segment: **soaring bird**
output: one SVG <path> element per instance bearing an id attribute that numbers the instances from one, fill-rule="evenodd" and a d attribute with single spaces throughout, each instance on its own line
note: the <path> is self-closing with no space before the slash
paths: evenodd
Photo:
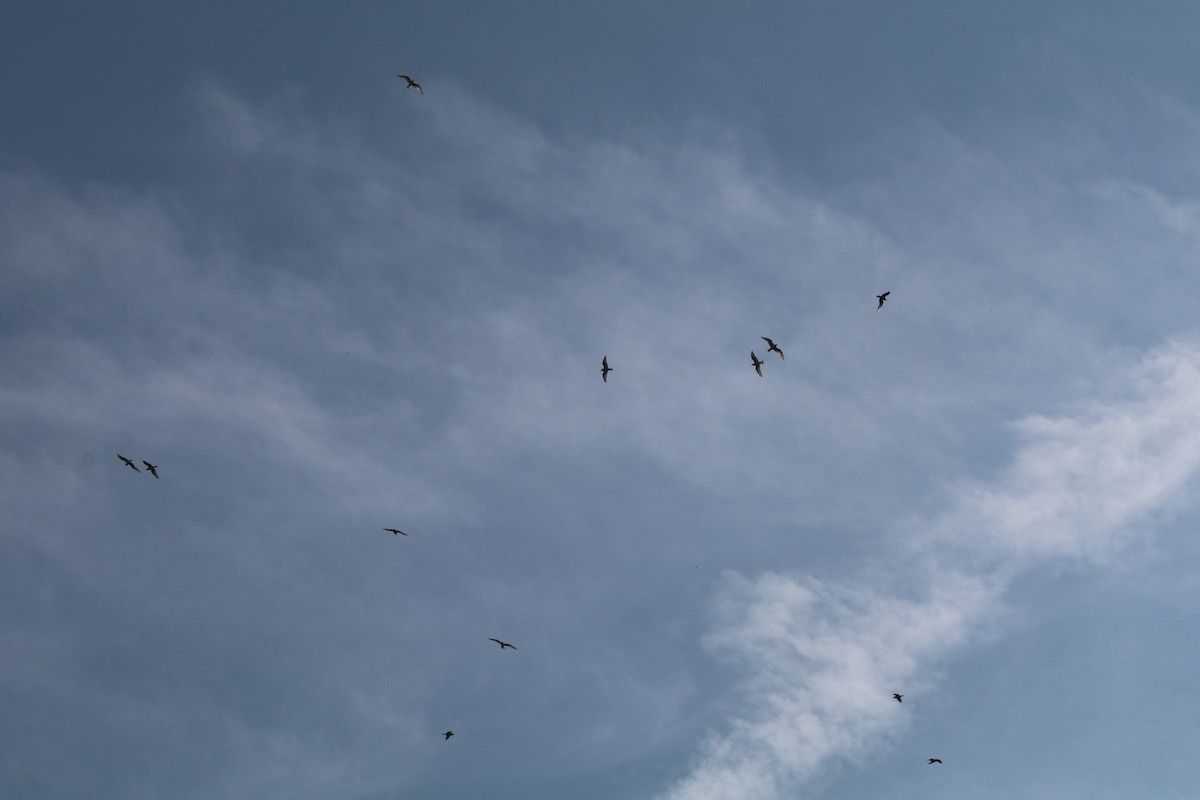
<path id="1" fill-rule="evenodd" d="M 140 473 L 141 471 L 133 462 L 133 460 L 122 455 L 117 453 L 117 457 L 122 461 L 129 467 L 135 471 Z"/>
<path id="2" fill-rule="evenodd" d="M 423 95 L 423 91 L 422 87 L 409 76 L 401 74 L 397 76 L 406 80 L 407 82 L 406 88 L 415 88 L 419 93 Z"/>
<path id="3" fill-rule="evenodd" d="M 752 350 L 751 352 L 752 363 L 757 373 L 761 377 L 762 375 L 761 366 L 764 362 L 758 359 L 755 353 Z"/>
<path id="4" fill-rule="evenodd" d="M 782 350 L 768 337 L 761 337 L 769 346 L 769 352 L 776 352 L 780 355 L 781 359 L 784 359 L 784 354 Z"/>
<path id="5" fill-rule="evenodd" d="M 602 379 L 605 383 L 607 380 L 607 374 L 612 371 L 612 368 L 608 366 L 606 354 L 602 360 Z"/>
<path id="6" fill-rule="evenodd" d="M 157 465 L 154 465 L 147 461 L 143 459 L 142 462 L 146 467 L 149 472 L 157 479 L 159 479 L 159 476 L 157 472 Z"/>
<path id="7" fill-rule="evenodd" d="M 937 758 L 929 758 L 927 763 L 931 765 L 935 763 L 940 764 L 942 764 L 943 763 L 941 759 Z"/>
<path id="8" fill-rule="evenodd" d="M 498 639 L 489 637 L 489 640 L 495 642 L 500 646 L 502 650 L 506 648 L 517 650 L 518 649 L 515 645 L 502 641 Z"/>
<path id="9" fill-rule="evenodd" d="M 409 535 L 404 532 L 397 529 L 391 528 L 384 528 L 385 531 L 393 533 L 393 535 L 404 535 L 406 536 Z"/>
<path id="10" fill-rule="evenodd" d="M 893 697 L 897 702 L 901 702 L 902 704 L 902 699 L 903 695 L 901 694 L 895 693 L 894 692 Z"/>
<path id="11" fill-rule="evenodd" d="M 453 730 L 448 730 L 442 734 L 444 737 L 444 741 L 448 741 L 454 734 Z"/>
<path id="12" fill-rule="evenodd" d="M 883 307 L 886 300 L 890 294 L 890 290 L 876 296 L 878 300 L 877 312 Z"/>

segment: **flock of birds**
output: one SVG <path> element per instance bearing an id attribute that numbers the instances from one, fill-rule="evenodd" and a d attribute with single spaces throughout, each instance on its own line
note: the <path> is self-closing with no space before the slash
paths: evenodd
<path id="1" fill-rule="evenodd" d="M 763 341 L 767 344 L 767 353 L 777 353 L 781 360 L 785 359 L 784 351 L 769 337 L 762 336 Z M 760 378 L 763 374 L 762 369 L 764 362 L 751 349 L 751 364 Z M 423 95 L 423 87 L 409 76 L 401 74 L 397 76 L 406 81 L 406 88 L 416 90 Z M 607 384 L 608 374 L 615 370 L 609 366 L 607 355 L 602 357 L 601 375 L 602 381 Z M 139 474 L 143 471 L 131 459 L 117 452 L 117 457 L 128 467 Z M 488 640 L 497 644 L 501 651 L 507 649 L 518 650 L 515 645 L 497 638 L 488 637 Z M 150 474 L 159 480 L 158 466 L 143 459 L 142 463 Z M 877 302 L 877 311 L 881 310 L 890 295 L 890 290 L 876 296 Z M 391 527 L 384 527 L 383 531 L 396 535 L 409 536 L 405 531 Z M 441 734 L 444 741 L 449 741 L 456 733 L 452 730 L 446 730 Z M 928 758 L 928 764 L 943 764 L 941 758 Z M 894 693 L 893 698 L 898 702 L 902 703 L 903 694 Z"/>

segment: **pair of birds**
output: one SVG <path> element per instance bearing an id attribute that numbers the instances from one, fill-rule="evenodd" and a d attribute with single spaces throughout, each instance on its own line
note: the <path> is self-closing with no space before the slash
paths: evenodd
<path id="1" fill-rule="evenodd" d="M 143 471 L 134 464 L 133 460 L 117 453 L 117 457 L 129 467 L 136 472 L 140 472 Z M 150 473 L 158 480 L 159 476 L 157 472 L 158 465 L 154 465 L 143 459 L 142 462 Z"/>
<path id="2" fill-rule="evenodd" d="M 774 352 L 778 353 L 781 359 L 785 358 L 782 350 L 775 344 L 771 338 L 763 336 L 762 338 L 768 345 L 768 352 Z M 756 356 L 755 352 L 752 350 L 750 354 L 754 368 L 759 377 L 763 377 L 761 368 L 764 362 Z"/>
<path id="3" fill-rule="evenodd" d="M 502 650 L 506 648 L 515 650 L 518 649 L 515 645 L 503 641 L 496 638 L 489 637 L 489 641 L 492 641 L 498 644 Z M 455 735 L 453 730 L 448 730 L 443 733 L 444 741 L 448 741 L 451 737 Z"/>
<path id="4" fill-rule="evenodd" d="M 942 760 L 939 758 L 928 758 L 928 765 L 937 764 L 943 764 Z M 898 693 L 893 693 L 893 698 L 898 702 L 903 703 L 902 699 L 903 695 Z"/>

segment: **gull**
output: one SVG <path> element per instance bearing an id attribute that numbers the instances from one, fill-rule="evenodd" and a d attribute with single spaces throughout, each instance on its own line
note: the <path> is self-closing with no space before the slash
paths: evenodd
<path id="1" fill-rule="evenodd" d="M 607 374 L 613 370 L 608 366 L 606 354 L 602 360 L 602 379 L 606 384 L 607 378 Z"/>
<path id="2" fill-rule="evenodd" d="M 141 472 L 141 470 L 134 464 L 132 460 L 118 453 L 117 452 L 117 457 L 125 463 L 125 464 L 136 472 Z"/>
<path id="3" fill-rule="evenodd" d="M 780 355 L 781 359 L 784 359 L 784 354 L 782 350 L 768 337 L 761 337 L 769 346 L 769 352 L 776 352 Z"/>
<path id="4" fill-rule="evenodd" d="M 890 294 L 890 290 L 876 296 L 878 301 L 877 311 L 881 310 L 887 298 Z"/>
<path id="5" fill-rule="evenodd" d="M 937 758 L 929 758 L 928 760 L 928 764 L 931 765 L 935 763 L 939 764 L 943 763 L 941 759 Z"/>
<path id="6" fill-rule="evenodd" d="M 448 741 L 454 734 L 453 730 L 448 730 L 442 734 L 444 737 L 444 741 Z"/>
<path id="7" fill-rule="evenodd" d="M 901 702 L 902 704 L 902 699 L 903 695 L 901 694 L 895 693 L 894 692 L 893 697 L 897 702 Z"/>
<path id="8" fill-rule="evenodd" d="M 760 377 L 762 376 L 761 365 L 764 363 L 759 359 L 752 350 L 751 352 L 752 363 L 757 373 Z"/>
<path id="9" fill-rule="evenodd" d="M 147 461 L 143 459 L 142 462 L 146 467 L 151 474 L 157 479 L 159 479 L 159 476 L 157 472 L 157 465 L 154 465 Z"/>
<path id="10" fill-rule="evenodd" d="M 489 640 L 495 642 L 500 646 L 502 650 L 506 648 L 517 650 L 515 649 L 519 649 L 516 646 L 498 639 L 489 637 Z"/>
<path id="11" fill-rule="evenodd" d="M 417 83 L 410 77 L 406 75 L 400 74 L 397 76 L 406 80 L 407 84 L 406 88 L 415 88 L 419 93 L 423 95 L 423 90 L 421 86 Z"/>
<path id="12" fill-rule="evenodd" d="M 408 534 L 404 533 L 404 532 L 394 528 L 384 528 L 385 531 L 393 533 L 393 535 L 403 535 L 407 536 Z"/>

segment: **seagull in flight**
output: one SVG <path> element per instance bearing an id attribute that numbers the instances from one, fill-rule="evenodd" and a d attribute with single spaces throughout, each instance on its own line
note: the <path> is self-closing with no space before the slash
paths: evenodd
<path id="1" fill-rule="evenodd" d="M 421 86 L 410 77 L 406 75 L 400 74 L 397 76 L 406 80 L 407 82 L 406 88 L 415 88 L 419 93 L 423 95 L 423 90 Z"/>
<path id="2" fill-rule="evenodd" d="M 159 476 L 157 472 L 157 465 L 154 465 L 147 461 L 143 459 L 142 462 L 146 467 L 149 472 L 157 479 L 159 479 Z"/>
<path id="3" fill-rule="evenodd" d="M 883 306 L 887 299 L 890 294 L 890 290 L 876 296 L 878 300 L 877 312 L 882 309 Z"/>
<path id="4" fill-rule="evenodd" d="M 606 384 L 607 378 L 607 374 L 613 370 L 608 364 L 606 354 L 602 360 L 602 379 Z"/>
<path id="5" fill-rule="evenodd" d="M 499 644 L 502 650 L 506 648 L 517 650 L 518 649 L 515 645 L 502 641 L 498 639 L 489 637 L 489 640 Z"/>
<path id="6" fill-rule="evenodd" d="M 761 377 L 762 375 L 761 367 L 763 363 L 760 359 L 759 360 L 753 350 L 751 352 L 752 363 L 758 375 Z"/>
<path id="7" fill-rule="evenodd" d="M 133 460 L 122 455 L 117 453 L 117 457 L 122 461 L 129 467 L 135 471 L 140 473 L 141 471 L 133 462 Z"/>
<path id="8" fill-rule="evenodd" d="M 394 528 L 384 528 L 384 531 L 393 533 L 393 535 L 409 535 L 404 532 Z"/>
<path id="9" fill-rule="evenodd" d="M 928 764 L 931 765 L 935 763 L 939 764 L 943 763 L 941 759 L 937 758 L 929 758 L 928 760 Z"/>
<path id="10" fill-rule="evenodd" d="M 780 355 L 781 359 L 784 359 L 784 354 L 782 350 L 768 337 L 761 337 L 769 346 L 768 352 L 776 352 Z"/>
<path id="11" fill-rule="evenodd" d="M 448 730 L 442 734 L 444 737 L 444 741 L 448 741 L 454 734 L 453 730 Z"/>
<path id="12" fill-rule="evenodd" d="M 895 693 L 894 692 L 893 697 L 897 702 L 901 702 L 902 704 L 902 699 L 903 695 L 901 694 Z"/>

